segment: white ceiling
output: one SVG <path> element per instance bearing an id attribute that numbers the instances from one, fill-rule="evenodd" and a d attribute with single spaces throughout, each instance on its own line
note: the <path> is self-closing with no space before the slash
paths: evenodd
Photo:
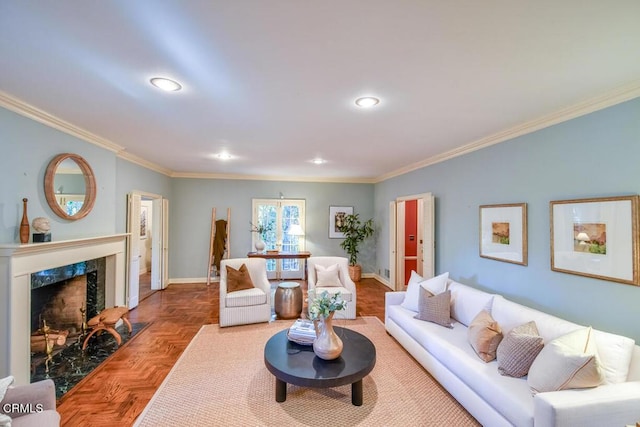
<path id="1" fill-rule="evenodd" d="M 37 108 L 100 139 L 122 147 L 121 156 L 143 159 L 172 175 L 203 174 L 275 177 L 290 179 L 374 181 L 464 150 L 517 132 L 546 117 L 565 117 L 563 110 L 622 92 L 640 95 L 640 2 L 635 0 L 608 2 L 597 0 L 447 1 L 437 0 L 327 0 L 316 2 L 297 0 L 179 0 L 39 1 L 1 0 L 0 5 L 0 89 L 6 98 Z M 161 92 L 147 83 L 153 75 L 177 79 L 185 89 L 174 93 Z M 379 106 L 364 111 L 353 104 L 355 97 L 373 94 L 381 99 Z M 236 158 L 225 162 L 213 157 L 224 149 Z M 323 166 L 309 163 L 316 156 L 328 160 Z"/>

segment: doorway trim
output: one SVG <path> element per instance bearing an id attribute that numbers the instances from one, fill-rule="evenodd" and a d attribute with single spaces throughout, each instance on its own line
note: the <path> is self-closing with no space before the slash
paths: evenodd
<path id="1" fill-rule="evenodd" d="M 139 285 L 138 279 L 140 270 L 139 253 L 136 243 L 140 241 L 138 235 L 140 225 L 139 208 L 141 200 L 152 200 L 151 218 L 147 218 L 151 223 L 151 289 L 156 290 L 165 289 L 168 283 L 168 200 L 160 195 L 143 191 L 133 190 L 127 196 L 126 212 L 128 237 L 127 241 L 126 284 L 126 303 L 130 310 L 138 305 Z M 134 263 L 134 258 L 138 260 Z"/>
<path id="2" fill-rule="evenodd" d="M 404 242 L 403 238 L 405 226 L 404 203 L 409 200 L 418 200 L 418 235 L 420 239 L 418 247 L 418 263 L 422 269 L 422 277 L 429 278 L 434 276 L 435 266 L 435 247 L 434 234 L 435 230 L 434 197 L 431 192 L 399 197 L 389 203 L 390 230 L 389 261 L 389 275 L 393 289 L 400 291 L 404 289 Z"/>

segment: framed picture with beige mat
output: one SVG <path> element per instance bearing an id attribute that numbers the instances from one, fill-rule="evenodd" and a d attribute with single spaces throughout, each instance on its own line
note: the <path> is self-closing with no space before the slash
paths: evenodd
<path id="1" fill-rule="evenodd" d="M 639 195 L 554 201 L 550 201 L 551 231 L 551 270 L 633 285 L 639 285 L 638 262 L 638 207 Z"/>

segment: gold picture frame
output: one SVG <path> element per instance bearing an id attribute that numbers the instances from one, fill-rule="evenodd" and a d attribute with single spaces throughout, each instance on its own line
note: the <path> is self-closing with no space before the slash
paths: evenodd
<path id="1" fill-rule="evenodd" d="M 639 195 L 554 201 L 550 201 L 551 235 L 551 270 L 560 272 L 633 285 L 639 285 L 638 260 L 638 211 Z"/>
<path id="2" fill-rule="evenodd" d="M 527 203 L 522 203 L 508 204 L 484 205 L 479 206 L 479 253 L 481 257 L 526 266 L 528 262 L 527 219 Z"/>

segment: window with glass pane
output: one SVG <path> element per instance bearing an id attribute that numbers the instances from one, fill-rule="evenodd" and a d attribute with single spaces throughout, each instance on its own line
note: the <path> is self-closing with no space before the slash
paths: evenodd
<path id="1" fill-rule="evenodd" d="M 277 250 L 281 252 L 295 252 L 304 251 L 304 200 L 272 199 L 253 199 L 253 223 L 266 226 L 268 230 L 260 236 L 254 236 L 254 240 L 260 237 L 264 240 L 267 250 Z M 303 263 L 298 259 L 273 260 L 267 260 L 267 269 L 269 278 L 288 279 L 303 278 Z"/>

